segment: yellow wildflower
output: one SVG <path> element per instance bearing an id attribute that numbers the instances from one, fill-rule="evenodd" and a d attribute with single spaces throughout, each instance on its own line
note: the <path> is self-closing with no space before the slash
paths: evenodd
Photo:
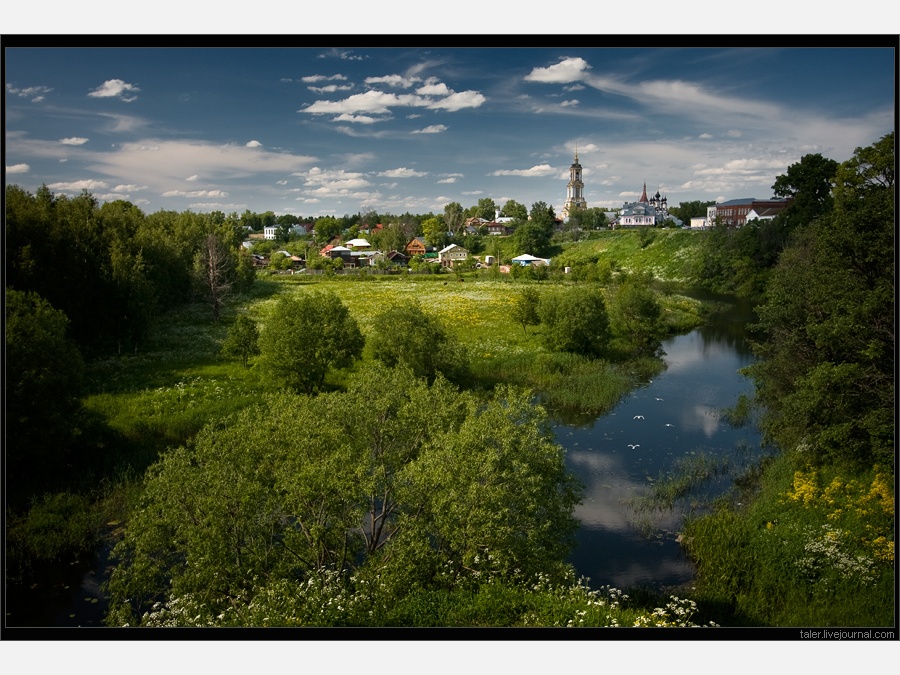
<path id="1" fill-rule="evenodd" d="M 794 473 L 793 487 L 787 494 L 788 498 L 793 501 L 799 501 L 805 506 L 810 506 L 816 501 L 818 489 L 817 482 L 817 475 L 815 471 L 805 474 L 799 470 Z"/>

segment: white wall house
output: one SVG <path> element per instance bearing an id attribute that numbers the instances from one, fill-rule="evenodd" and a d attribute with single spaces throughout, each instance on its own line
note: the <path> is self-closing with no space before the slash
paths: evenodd
<path id="1" fill-rule="evenodd" d="M 456 262 L 467 260 L 469 253 L 469 251 L 455 244 L 450 244 L 450 245 L 442 249 L 438 253 L 438 257 L 442 266 L 452 266 Z"/>
<path id="2" fill-rule="evenodd" d="M 279 226 L 264 226 L 264 239 L 269 240 L 274 240 L 276 237 L 276 233 Z"/>

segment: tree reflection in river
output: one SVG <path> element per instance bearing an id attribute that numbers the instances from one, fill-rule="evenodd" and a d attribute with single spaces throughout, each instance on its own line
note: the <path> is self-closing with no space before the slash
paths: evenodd
<path id="1" fill-rule="evenodd" d="M 567 465 L 586 486 L 584 500 L 575 512 L 581 523 L 577 547 L 570 559 L 579 574 L 590 578 L 592 586 L 676 585 L 691 581 L 694 567 L 684 556 L 676 539 L 684 515 L 679 510 L 654 516 L 651 530 L 639 527 L 640 517 L 630 505 L 648 490 L 649 486 L 682 459 L 696 454 L 745 463 L 748 459 L 746 448 L 760 448 L 760 437 L 755 427 L 733 428 L 722 419 L 721 409 L 735 405 L 740 395 L 752 393 L 752 383 L 738 371 L 752 362 L 745 326 L 755 319 L 748 304 L 734 303 L 730 310 L 718 315 L 702 328 L 664 342 L 666 369 L 626 398 L 613 411 L 599 418 L 555 426 L 557 441 L 567 449 Z M 728 489 L 728 480 L 715 482 L 718 490 Z"/>

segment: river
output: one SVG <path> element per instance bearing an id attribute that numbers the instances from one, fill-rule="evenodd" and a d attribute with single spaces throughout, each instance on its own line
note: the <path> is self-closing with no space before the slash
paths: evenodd
<path id="1" fill-rule="evenodd" d="M 753 394 L 752 382 L 738 371 L 753 361 L 745 327 L 756 319 L 749 304 L 732 300 L 728 310 L 715 316 L 706 326 L 663 342 L 665 370 L 627 396 L 613 410 L 585 425 L 560 424 L 555 427 L 556 440 L 567 450 L 567 466 L 585 484 L 584 501 L 575 511 L 580 523 L 576 548 L 569 559 L 580 576 L 589 577 L 592 588 L 608 585 L 621 589 L 634 586 L 673 587 L 691 582 L 695 570 L 676 539 L 691 499 L 681 501 L 675 509 L 660 512 L 635 508 L 654 483 L 685 463 L 720 463 L 732 472 L 760 456 L 760 435 L 753 425 L 735 429 L 721 416 L 721 409 L 734 406 L 741 394 Z M 727 470 L 704 486 L 703 498 L 726 491 L 732 482 Z"/>

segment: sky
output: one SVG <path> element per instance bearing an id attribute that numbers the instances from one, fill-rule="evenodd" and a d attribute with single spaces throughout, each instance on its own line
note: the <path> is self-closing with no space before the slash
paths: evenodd
<path id="1" fill-rule="evenodd" d="M 203 46 L 167 47 L 173 40 L 134 39 L 135 47 L 97 46 L 90 40 L 74 48 L 4 44 L 5 182 L 33 192 L 45 183 L 55 194 L 76 195 L 86 189 L 101 201 L 128 200 L 148 214 L 157 210 L 289 213 L 304 218 L 361 213 L 441 213 L 450 201 L 469 207 L 489 197 L 501 208 L 510 198 L 529 207 L 539 200 L 562 212 L 570 168 L 577 150 L 588 206 L 615 208 L 639 198 L 643 187 L 667 197 L 669 203 L 772 197 L 774 179 L 804 155 L 816 152 L 840 162 L 895 128 L 895 50 L 889 47 L 844 46 L 837 40 L 807 49 L 774 39 L 780 46 L 695 47 L 696 40 L 656 40 L 667 47 L 623 47 L 629 41 L 610 39 L 611 47 L 583 46 L 599 40 L 583 36 L 503 40 L 507 46 L 464 47 L 461 40 L 401 36 L 383 40 L 352 36 L 294 36 L 252 40 L 252 46 L 234 47 L 235 40 L 197 41 Z"/>

